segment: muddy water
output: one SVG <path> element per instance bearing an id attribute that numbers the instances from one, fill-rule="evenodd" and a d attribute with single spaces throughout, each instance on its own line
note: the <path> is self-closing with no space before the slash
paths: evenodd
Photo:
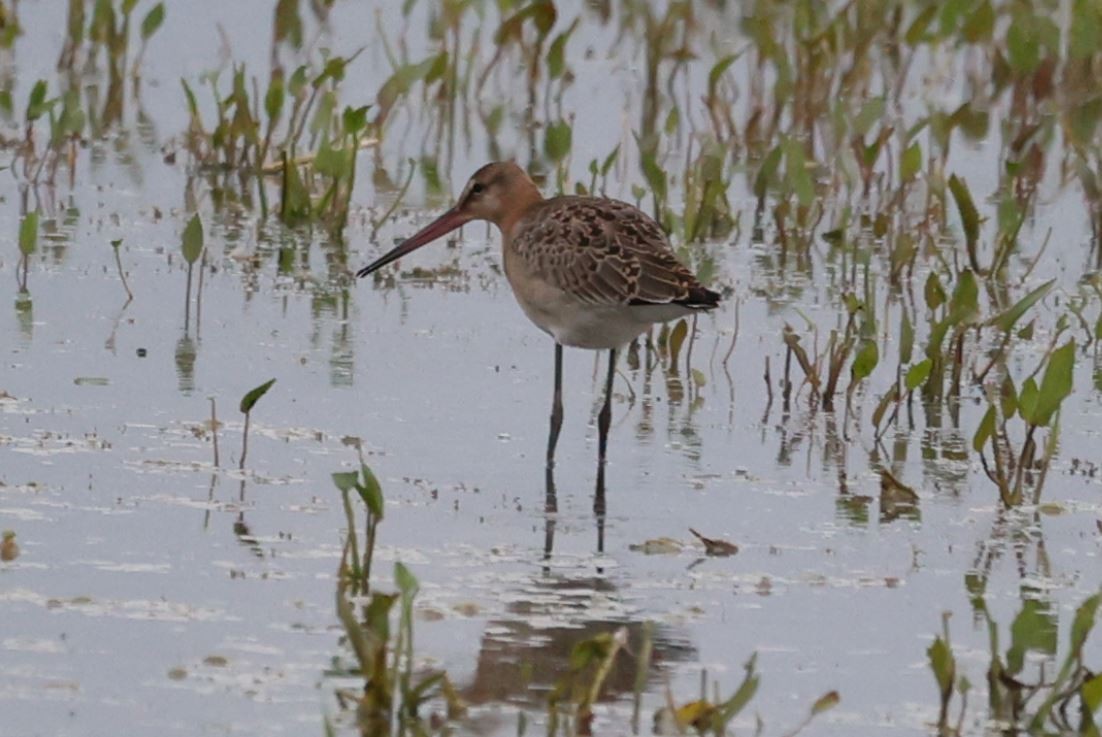
<path id="1" fill-rule="evenodd" d="M 58 220 L 29 269 L 30 304 L 15 305 L 19 189 L 3 184 L 0 345 L 0 528 L 16 531 L 21 555 L 0 567 L 0 734 L 299 734 L 320 732 L 327 716 L 349 731 L 333 692 L 357 687 L 332 604 L 345 518 L 329 474 L 355 466 L 357 444 L 383 483 L 387 502 L 378 555 L 385 587 L 392 560 L 405 562 L 420 579 L 415 647 L 425 666 L 445 668 L 472 707 L 467 731 L 514 734 L 518 710 L 540 719 L 547 690 L 565 671 L 572 643 L 623 624 L 633 636 L 655 621 L 656 670 L 645 697 L 645 719 L 664 703 L 666 682 L 680 702 L 697 694 L 702 669 L 726 693 L 740 681 L 742 664 L 756 651 L 764 681 L 753 706 L 774 733 L 794 727 L 821 693 L 837 688 L 843 703 L 813 727 L 815 734 L 926 734 L 938 702 L 924 652 L 948 610 L 964 668 L 978 684 L 986 666 L 987 630 L 972 617 L 965 573 L 987 572 L 987 606 L 1006 631 L 1025 591 L 1051 603 L 1063 642 L 1073 606 L 1099 587 L 1099 477 L 1080 471 L 1097 458 L 1099 395 L 1091 390 L 1091 360 L 1078 362 L 1076 403 L 1064 418 L 1063 443 L 1040 510 L 1000 513 L 996 491 L 967 452 L 979 405 L 965 404 L 959 429 L 914 407 L 913 427 L 886 437 L 900 475 L 920 493 L 920 505 L 901 514 L 880 502 L 868 428 L 846 430 L 840 417 L 766 399 L 763 356 L 780 375 L 782 327 L 806 314 L 826 328 L 836 325 L 831 264 L 818 257 L 810 272 L 780 271 L 770 245 L 753 243 L 748 232 L 708 247 L 734 295 L 697 325 L 690 373 L 619 364 L 604 517 L 593 515 L 600 368 L 590 352 L 566 352 L 566 418 L 553 480 L 544 471 L 553 345 L 521 315 L 499 270 L 496 233 L 467 226 L 456 248 L 426 248 L 401 268 L 457 263 L 458 271 L 433 280 L 400 278 L 396 286 L 350 282 L 335 245 L 238 214 L 210 215 L 200 302 L 185 303 L 186 269 L 178 253 L 187 172 L 162 162 L 162 146 L 186 121 L 176 78 L 196 76 L 217 53 L 216 22 L 224 26 L 235 58 L 262 63 L 268 47 L 248 34 L 251 14 L 235 4 L 205 4 L 201 23 L 172 23 L 183 7 L 171 3 L 162 45 L 150 58 L 141 104 L 155 125 L 85 151 L 77 186 L 44 195 Z M 366 224 L 379 197 L 365 184 L 349 235 L 348 265 L 363 263 L 425 219 L 424 196 L 375 235 Z M 39 3 L 16 56 L 20 80 L 48 74 L 61 5 Z M 1033 232 L 1056 226 L 1059 244 L 1034 278 L 1063 273 L 1088 232 L 1072 201 L 1058 197 Z M 630 665 L 611 675 L 599 719 L 626 725 L 634 672 Z M 278 381 L 254 411 L 247 471 L 237 471 L 243 421 L 236 404 L 244 392 L 272 376 Z M 374 13 L 347 7 L 331 34 L 334 48 L 353 50 Z M 579 162 L 607 151 L 619 135 L 597 124 L 574 131 Z M 734 557 L 707 558 L 688 528 L 738 543 Z M 454 191 L 483 155 L 479 144 L 459 153 L 448 177 Z M 108 242 L 116 238 L 135 299 L 127 303 Z M 684 544 L 682 550 L 649 555 L 637 546 L 666 536 Z M 209 420 L 212 396 L 217 405 L 220 466 L 215 468 Z M 365 63 L 352 78 L 372 91 L 379 83 Z M 592 64 L 593 86 L 578 85 L 578 100 L 608 82 Z M 292 267 L 280 269 L 280 248 L 293 249 Z M 383 151 L 397 160 L 408 143 Z"/>

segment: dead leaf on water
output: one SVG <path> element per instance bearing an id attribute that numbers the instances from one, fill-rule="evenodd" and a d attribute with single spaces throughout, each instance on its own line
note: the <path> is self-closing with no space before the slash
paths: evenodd
<path id="1" fill-rule="evenodd" d="M 681 552 L 683 545 L 680 541 L 667 537 L 662 537 L 648 540 L 640 544 L 633 544 L 629 545 L 629 550 L 636 552 L 641 552 L 648 555 L 663 554 L 675 554 Z"/>
<path id="2" fill-rule="evenodd" d="M 920 517 L 919 506 L 920 498 L 916 492 L 885 469 L 880 469 L 881 487 L 880 498 L 880 517 L 882 522 L 890 522 L 902 518 L 919 521 Z"/>
<path id="3" fill-rule="evenodd" d="M 706 537 L 691 527 L 690 532 L 699 539 L 704 546 L 706 554 L 712 556 L 729 556 L 738 553 L 739 549 L 737 545 L 721 539 Z"/>
<path id="4" fill-rule="evenodd" d="M 452 607 L 453 611 L 463 616 L 470 617 L 476 616 L 482 611 L 478 604 L 471 602 L 462 602 L 456 604 Z"/>
<path id="5" fill-rule="evenodd" d="M 677 734 L 684 734 L 687 727 L 691 726 L 702 733 L 709 727 L 716 707 L 706 700 L 697 700 L 685 704 L 673 710 L 668 706 L 658 709 L 653 716 L 654 733 L 662 735 Z"/>
<path id="6" fill-rule="evenodd" d="M 71 606 L 77 607 L 81 606 L 85 606 L 95 603 L 91 597 L 85 595 L 81 595 L 66 599 L 52 598 L 48 599 L 46 605 L 47 609 L 56 609 Z"/>
<path id="7" fill-rule="evenodd" d="M 1039 505 L 1037 509 L 1039 513 L 1049 516 L 1058 516 L 1064 514 L 1067 510 L 1063 505 L 1057 502 L 1046 502 Z"/>
<path id="8" fill-rule="evenodd" d="M 832 690 L 820 697 L 813 705 L 811 711 L 813 716 L 833 708 L 840 702 L 840 697 L 837 691 Z"/>
<path id="9" fill-rule="evenodd" d="M 14 531 L 8 530 L 3 532 L 2 542 L 0 542 L 0 561 L 7 562 L 13 561 L 19 556 L 20 550 L 16 540 L 16 535 Z"/>
<path id="10" fill-rule="evenodd" d="M 912 488 L 904 484 L 886 469 L 880 469 L 881 497 L 882 502 L 886 499 L 897 504 L 904 503 L 917 504 L 919 501 L 919 496 Z"/>
<path id="11" fill-rule="evenodd" d="M 445 614 L 437 609 L 433 608 L 421 608 L 416 611 L 418 618 L 423 621 L 439 621 L 445 619 Z"/>

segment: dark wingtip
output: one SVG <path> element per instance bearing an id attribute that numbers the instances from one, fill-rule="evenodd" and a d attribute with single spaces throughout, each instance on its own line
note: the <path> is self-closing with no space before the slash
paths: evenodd
<path id="1" fill-rule="evenodd" d="M 721 300 L 721 294 L 717 292 L 701 286 L 694 286 L 689 288 L 687 296 L 681 299 L 673 300 L 667 304 L 676 304 L 690 309 L 709 310 L 718 307 Z M 661 304 L 651 301 L 639 299 L 632 299 L 629 304 L 635 306 L 643 306 Z"/>
<path id="2" fill-rule="evenodd" d="M 688 307 L 707 309 L 711 309 L 717 307 L 721 300 L 721 295 L 717 292 L 701 286 L 690 287 L 688 298 L 678 302 Z"/>

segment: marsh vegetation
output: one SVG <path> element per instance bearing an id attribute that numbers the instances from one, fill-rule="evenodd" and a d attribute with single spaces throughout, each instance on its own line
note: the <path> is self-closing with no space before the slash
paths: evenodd
<path id="1" fill-rule="evenodd" d="M 189 2 L 0 0 L 0 267 L 11 307 L 0 325 L 0 622 L 0 708 L 20 734 L 95 723 L 162 733 L 312 731 L 348 734 L 510 733 L 817 734 L 1095 734 L 1102 693 L 1097 635 L 1102 504 L 1097 430 L 1102 404 L 1102 7 L 1097 0 L 593 1 L 518 0 Z M 726 299 L 715 313 L 658 327 L 626 349 L 616 377 L 610 462 L 595 491 L 590 447 L 603 377 L 583 353 L 568 357 L 568 422 L 554 475 L 541 464 L 549 347 L 512 305 L 491 232 L 478 225 L 357 285 L 351 274 L 444 205 L 479 164 L 515 157 L 548 193 L 599 194 L 635 203 L 657 219 L 684 261 Z"/>

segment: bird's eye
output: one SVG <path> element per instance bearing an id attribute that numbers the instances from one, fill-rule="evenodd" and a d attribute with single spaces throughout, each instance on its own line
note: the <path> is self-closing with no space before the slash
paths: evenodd
<path id="1" fill-rule="evenodd" d="M 471 187 L 470 192 L 471 195 L 477 195 L 482 193 L 485 189 L 485 185 L 478 182 L 474 182 Z"/>

